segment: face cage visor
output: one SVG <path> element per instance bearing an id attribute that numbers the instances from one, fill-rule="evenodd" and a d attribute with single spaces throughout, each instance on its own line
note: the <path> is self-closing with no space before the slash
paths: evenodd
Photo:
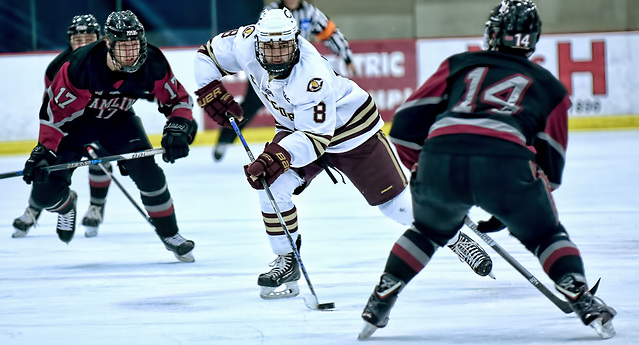
<path id="1" fill-rule="evenodd" d="M 146 59 L 146 40 L 133 39 L 131 40 L 120 40 L 110 41 L 109 53 L 114 64 L 117 67 L 122 71 L 128 73 L 134 73 L 139 69 Z"/>
<path id="2" fill-rule="evenodd" d="M 278 76 L 284 75 L 288 73 L 296 62 L 299 51 L 297 39 L 282 41 L 275 41 L 271 40 L 267 41 L 261 41 L 257 38 L 256 43 L 256 47 L 257 57 L 262 67 L 266 69 L 269 75 Z"/>

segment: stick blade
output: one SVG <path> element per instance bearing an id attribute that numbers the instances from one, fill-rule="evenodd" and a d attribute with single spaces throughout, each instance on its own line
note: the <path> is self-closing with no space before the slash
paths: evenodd
<path id="1" fill-rule="evenodd" d="M 305 294 L 303 297 L 304 301 L 306 305 L 309 309 L 318 310 L 331 310 L 335 309 L 335 305 L 334 302 L 320 303 L 318 301 L 317 297 L 314 295 L 309 294 Z"/>

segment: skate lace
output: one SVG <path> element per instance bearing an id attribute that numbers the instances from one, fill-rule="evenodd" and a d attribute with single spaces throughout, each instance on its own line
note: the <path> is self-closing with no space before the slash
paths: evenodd
<path id="1" fill-rule="evenodd" d="M 167 237 L 163 237 L 162 239 L 164 242 L 168 244 L 176 247 L 180 245 L 186 241 L 180 234 L 175 234 L 175 235 Z"/>
<path id="2" fill-rule="evenodd" d="M 486 256 L 482 250 L 478 248 L 478 246 L 463 235 L 460 235 L 460 239 L 450 248 L 470 266 L 474 269 L 477 269 L 480 264 L 487 260 Z"/>
<path id="3" fill-rule="evenodd" d="M 278 257 L 270 263 L 269 262 L 269 267 L 272 267 L 272 270 L 269 272 L 271 276 L 276 276 L 284 274 L 289 267 L 291 262 L 290 256 L 288 255 L 278 255 Z"/>
<path id="4" fill-rule="evenodd" d="M 68 212 L 65 214 L 60 214 L 58 215 L 57 224 L 57 229 L 59 230 L 68 231 L 72 231 L 74 230 L 75 220 L 75 211 L 73 208 L 72 210 Z"/>
<path id="5" fill-rule="evenodd" d="M 86 219 L 96 220 L 99 223 L 103 222 L 102 221 L 102 207 L 97 205 L 90 205 L 90 206 L 87 212 L 84 217 Z"/>

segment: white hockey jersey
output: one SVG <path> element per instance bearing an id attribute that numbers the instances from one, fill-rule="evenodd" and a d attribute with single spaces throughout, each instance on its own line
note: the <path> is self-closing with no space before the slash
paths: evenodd
<path id="1" fill-rule="evenodd" d="M 289 76 L 284 79 L 272 79 L 256 58 L 255 43 L 255 27 L 251 25 L 219 34 L 200 47 L 195 59 L 195 79 L 199 88 L 226 75 L 244 71 L 251 85 L 266 107 L 276 120 L 276 131 L 288 131 L 292 133 L 278 143 L 291 154 L 291 166 L 302 167 L 314 161 L 325 152 L 334 153 L 346 152 L 360 145 L 383 127 L 383 122 L 370 95 L 351 80 L 337 75 L 323 56 L 304 38 L 298 36 L 300 53 L 299 62 L 293 67 Z"/>

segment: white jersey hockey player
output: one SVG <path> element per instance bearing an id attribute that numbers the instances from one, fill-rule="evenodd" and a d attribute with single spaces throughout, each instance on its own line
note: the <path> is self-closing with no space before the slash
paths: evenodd
<path id="1" fill-rule="evenodd" d="M 292 200 L 292 194 L 299 194 L 322 170 L 332 167 L 345 174 L 358 189 L 371 206 L 376 206 L 387 216 L 402 224 L 410 224 L 413 220 L 411 197 L 406 187 L 408 182 L 386 137 L 381 130 L 383 122 L 370 95 L 351 80 L 337 75 L 328 63 L 306 39 L 299 37 L 297 23 L 287 8 L 263 11 L 257 24 L 243 27 L 217 35 L 199 49 L 195 59 L 195 77 L 198 87 L 198 103 L 213 120 L 223 126 L 229 126 L 227 112 L 233 115 L 238 121 L 242 121 L 241 109 L 220 81 L 223 76 L 243 71 L 247 76 L 250 83 L 276 121 L 275 136 L 255 161 L 244 167 L 248 183 L 259 191 L 260 205 L 264 222 L 273 252 L 277 255 L 271 270 L 260 275 L 258 279 L 262 298 L 292 297 L 300 293 L 296 283 L 300 277 L 300 269 L 284 230 L 259 179 L 265 178 L 293 240 L 300 246 L 296 208 Z M 492 266 L 490 259 L 475 242 L 483 254 L 481 262 Z"/>

